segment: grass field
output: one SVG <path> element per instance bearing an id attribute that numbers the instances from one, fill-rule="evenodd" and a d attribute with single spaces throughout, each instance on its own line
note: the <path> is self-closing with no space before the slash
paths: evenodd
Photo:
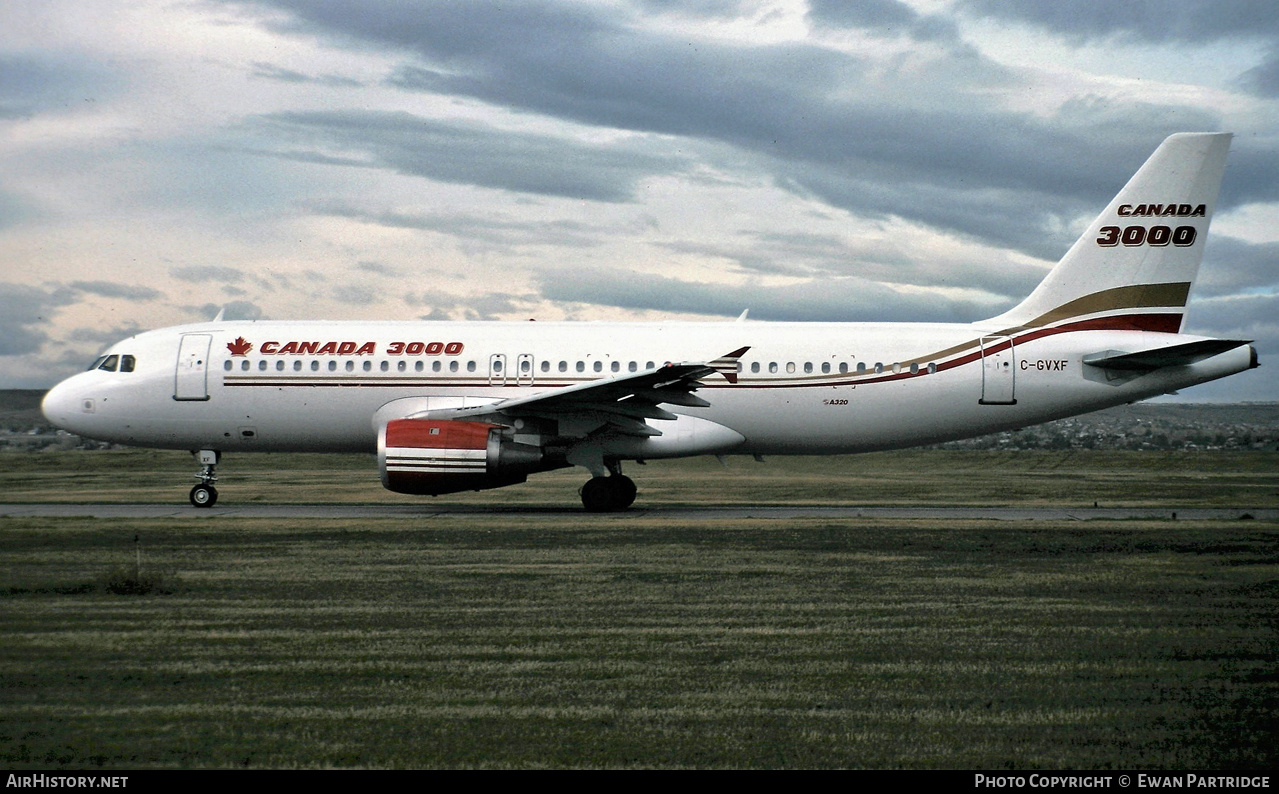
<path id="1" fill-rule="evenodd" d="M 1279 766 L 1279 525 L 1263 521 L 942 522 L 918 520 L 667 520 L 643 515 L 478 513 L 414 519 L 276 521 L 227 517 L 153 520 L 0 519 L 0 762 L 9 767 L 639 767 L 1254 768 Z M 1279 499 L 1279 461 L 1274 454 L 924 453 L 756 463 L 699 461 L 632 467 L 644 499 L 654 503 L 1087 504 L 1272 507 Z M 182 501 L 190 457 L 127 452 L 3 456 L 0 495 L 6 501 Z M 381 491 L 366 458 L 236 457 L 221 485 L 225 499 L 252 501 L 400 500 Z M 458 501 L 572 505 L 576 473 Z M 130 570 L 140 547 L 143 570 L 164 575 L 156 592 L 113 596 L 103 585 L 113 569 Z"/>
<path id="2" fill-rule="evenodd" d="M 898 452 L 811 458 L 770 458 L 762 465 L 742 456 L 729 458 L 724 466 L 711 457 L 627 465 L 626 471 L 640 486 L 636 505 L 1016 505 L 1242 507 L 1279 507 L 1279 452 L 983 451 L 904 450 Z M 549 506 L 580 507 L 577 490 L 587 477 L 577 468 L 535 475 L 525 484 L 488 492 L 456 494 L 435 498 L 399 495 L 382 489 L 372 455 L 229 454 L 218 469 L 222 503 L 323 503 L 328 502 Z M 184 504 L 198 467 L 187 452 L 143 450 L 0 454 L 0 502 L 161 502 Z"/>

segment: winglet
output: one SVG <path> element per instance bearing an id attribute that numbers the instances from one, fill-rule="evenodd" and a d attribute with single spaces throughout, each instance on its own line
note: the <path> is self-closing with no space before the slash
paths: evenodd
<path id="1" fill-rule="evenodd" d="M 723 375 L 728 382 L 734 384 L 738 383 L 738 359 L 749 350 L 751 346 L 745 346 L 709 362 L 708 366 Z"/>

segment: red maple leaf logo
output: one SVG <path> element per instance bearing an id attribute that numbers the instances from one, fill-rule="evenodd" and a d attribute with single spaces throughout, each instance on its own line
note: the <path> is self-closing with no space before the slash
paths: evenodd
<path id="1" fill-rule="evenodd" d="M 252 343 L 248 342 L 241 337 L 237 337 L 237 339 L 227 344 L 227 348 L 231 352 L 232 356 L 245 356 L 253 347 Z"/>

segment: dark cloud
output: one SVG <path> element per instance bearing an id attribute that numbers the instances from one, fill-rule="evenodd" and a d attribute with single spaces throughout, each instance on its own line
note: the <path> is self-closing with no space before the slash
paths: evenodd
<path id="1" fill-rule="evenodd" d="M 49 336 L 40 328 L 49 326 L 49 316 L 58 309 L 74 302 L 74 296 L 65 289 L 46 290 L 16 283 L 0 283 L 0 356 L 17 356 L 38 352 Z"/>
<path id="2" fill-rule="evenodd" d="M 996 0 L 963 0 L 958 7 L 965 13 L 1035 26 L 1054 34 L 1080 40 L 1103 40 L 1118 37 L 1153 43 L 1175 42 L 1204 43 L 1226 38 L 1279 37 L 1279 17 L 1272 4 L 1250 0 L 1125 0 L 1119 3 L 1108 0 L 1058 0 L 1037 3 Z"/>
<path id="3" fill-rule="evenodd" d="M 545 221 L 514 220 L 498 216 L 448 212 L 428 213 L 362 209 L 341 201 L 316 201 L 308 204 L 307 209 L 318 214 L 343 217 L 381 226 L 431 232 L 455 237 L 468 243 L 507 248 L 540 245 L 567 247 L 590 247 L 602 244 L 601 236 L 608 230 L 571 220 Z"/>
<path id="4" fill-rule="evenodd" d="M 206 322 L 211 321 L 221 312 L 224 320 L 260 320 L 269 319 L 264 313 L 261 307 L 249 301 L 231 301 L 223 304 L 209 303 L 198 306 L 184 306 L 184 310 L 195 316 L 197 322 Z"/>
<path id="5" fill-rule="evenodd" d="M 642 273 L 611 270 L 574 271 L 571 276 L 549 270 L 538 277 L 541 294 L 547 300 L 610 306 L 629 309 L 705 315 L 736 316 L 748 308 L 753 319 L 779 321 L 837 321 L 841 322 L 906 321 L 967 322 L 998 314 L 1012 305 L 1012 301 L 986 305 L 956 300 L 943 301 L 934 294 L 921 294 L 898 291 L 877 282 L 851 277 L 820 279 L 786 286 L 730 285 L 695 282 Z"/>
<path id="6" fill-rule="evenodd" d="M 357 80 L 333 74 L 315 75 L 310 75 L 288 69 L 264 62 L 253 62 L 251 76 L 258 78 L 298 84 L 312 83 L 332 87 L 360 87 L 365 85 Z"/>
<path id="7" fill-rule="evenodd" d="M 162 293 L 150 287 L 134 284 L 123 284 L 115 282 L 99 281 L 76 281 L 67 285 L 70 289 L 110 298 L 121 298 L 136 301 L 147 301 L 164 297 Z"/>
<path id="8" fill-rule="evenodd" d="M 12 193 L 0 190 L 0 230 L 14 227 L 35 217 L 40 213 L 35 204 L 27 198 L 18 196 Z"/>
<path id="9" fill-rule="evenodd" d="M 637 0 L 636 5 L 646 11 L 658 14 L 674 14 L 693 17 L 725 19 L 738 19 L 751 16 L 767 6 L 766 0 Z"/>
<path id="10" fill-rule="evenodd" d="M 420 311 L 423 307 L 430 310 L 424 314 L 419 314 L 418 319 L 429 321 L 481 320 L 495 320 L 515 314 L 527 313 L 531 304 L 538 299 L 533 295 L 518 295 L 506 293 L 491 293 L 481 296 L 459 296 L 435 290 L 419 294 L 407 293 L 402 297 L 406 304 Z"/>
<path id="11" fill-rule="evenodd" d="M 1194 291 L 1195 296 L 1220 297 L 1261 289 L 1279 290 L 1279 243 L 1274 242 L 1255 244 L 1218 234 L 1212 234 L 1205 247 L 1205 257 Z"/>
<path id="12" fill-rule="evenodd" d="M 379 276 L 395 277 L 400 275 L 400 271 L 396 268 L 381 262 L 367 261 L 356 262 L 355 269 Z"/>
<path id="13" fill-rule="evenodd" d="M 1279 47 L 1272 47 L 1265 60 L 1259 65 L 1241 75 L 1238 79 L 1238 84 L 1245 90 L 1257 96 L 1268 99 L 1279 97 Z"/>
<path id="14" fill-rule="evenodd" d="M 536 194 L 615 202 L 631 200 L 637 180 L 656 173 L 672 173 L 683 165 L 683 158 L 670 155 L 655 156 L 628 144 L 594 145 L 541 134 L 502 130 L 478 123 L 437 121 L 400 112 L 350 111 L 339 111 L 273 114 L 259 118 L 260 125 L 272 128 L 273 137 L 324 148 L 339 147 L 345 154 L 335 157 L 332 153 L 280 150 L 278 156 L 333 164 L 385 168 L 404 174 L 448 182 L 468 184 Z M 419 80 L 421 70 L 403 70 L 397 78 L 401 83 Z"/>
<path id="15" fill-rule="evenodd" d="M 91 344 L 97 349 L 105 348 L 127 338 L 137 335 L 147 329 L 133 322 L 125 325 L 108 328 L 79 327 L 72 330 L 67 337 L 68 341 Z"/>
<path id="16" fill-rule="evenodd" d="M 78 107 L 87 102 L 96 101 L 101 95 L 114 89 L 112 70 L 105 65 L 65 56 L 13 52 L 0 54 L 0 119 L 26 118 L 50 109 Z"/>
<path id="17" fill-rule="evenodd" d="M 649 154 L 658 141 L 669 140 L 711 162 L 771 171 L 777 184 L 863 215 L 896 216 L 1054 260 L 1073 242 L 1064 231 L 1082 214 L 1099 211 L 1165 136 L 1177 131 L 1217 130 L 1220 120 L 1209 112 L 1185 106 L 1124 105 L 1086 99 L 1066 104 L 1053 118 L 1006 110 L 990 97 L 1020 79 L 960 46 L 915 69 L 871 70 L 870 63 L 841 51 L 804 43 L 757 45 L 694 41 L 643 26 L 602 6 L 542 2 L 509 6 L 365 0 L 315 4 L 289 0 L 259 0 L 260 5 L 290 11 L 290 30 L 402 52 L 415 60 L 398 69 L 391 82 L 405 89 L 459 96 L 593 126 L 654 134 L 650 148 L 593 148 L 546 137 L 432 121 L 403 114 L 344 113 L 275 115 L 273 123 L 316 138 L 318 156 L 338 156 L 431 178 L 546 194 L 624 201 L 644 175 L 682 169 L 685 164 Z M 907 6 L 882 3 L 814 6 L 821 18 L 868 25 L 924 21 Z M 1279 183 L 1256 180 L 1252 195 L 1275 195 Z M 1238 191 L 1223 194 L 1224 205 L 1250 197 Z M 1275 155 L 1265 155 L 1266 171 L 1274 174 Z"/>
<path id="18" fill-rule="evenodd" d="M 810 0 L 808 18 L 815 24 L 828 27 L 868 30 L 882 35 L 908 35 L 919 41 L 936 40 L 958 42 L 958 31 L 953 20 L 931 15 L 921 15 L 909 6 L 897 0 L 859 0 L 852 2 L 845 0 Z"/>
<path id="19" fill-rule="evenodd" d="M 358 306 L 368 306 L 379 302 L 383 296 L 381 292 L 367 283 L 349 283 L 332 289 L 332 299 L 344 304 Z"/>
<path id="20" fill-rule="evenodd" d="M 846 239 L 835 234 L 775 233 L 747 233 L 745 242 L 738 246 L 718 246 L 696 243 L 668 243 L 663 246 L 676 252 L 726 259 L 735 263 L 737 271 L 751 275 L 781 275 L 820 279 L 851 277 L 897 285 L 920 286 L 944 286 L 969 289 L 1010 298 L 1023 298 L 1042 280 L 1045 271 L 1040 268 L 1011 264 L 1007 261 L 966 261 L 956 257 L 934 260 L 912 256 L 889 237 L 883 240 Z"/>
<path id="21" fill-rule="evenodd" d="M 246 274 L 238 269 L 225 266 L 184 266 L 170 269 L 171 276 L 179 280 L 196 283 L 210 281 L 232 283 L 238 283 L 246 279 Z"/>

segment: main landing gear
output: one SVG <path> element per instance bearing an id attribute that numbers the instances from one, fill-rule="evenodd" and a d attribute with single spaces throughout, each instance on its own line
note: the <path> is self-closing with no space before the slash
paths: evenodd
<path id="1" fill-rule="evenodd" d="M 218 493 L 214 485 L 218 479 L 215 473 L 217 463 L 220 458 L 220 453 L 213 450 L 200 450 L 194 453 L 202 467 L 200 472 L 194 476 L 201 482 L 192 488 L 189 494 L 189 500 L 194 507 L 201 508 L 210 508 L 217 502 Z"/>
<path id="2" fill-rule="evenodd" d="M 633 480 L 619 473 L 594 477 L 583 485 L 580 492 L 583 505 L 588 512 L 610 512 L 623 510 L 631 506 L 636 498 L 637 489 Z"/>

